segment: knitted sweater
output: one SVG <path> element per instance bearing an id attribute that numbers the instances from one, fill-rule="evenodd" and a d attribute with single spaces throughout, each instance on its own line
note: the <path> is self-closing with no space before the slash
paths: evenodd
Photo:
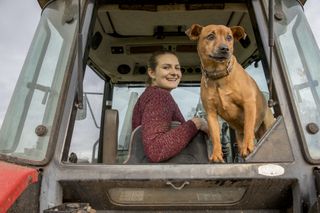
<path id="1" fill-rule="evenodd" d="M 132 125 L 133 131 L 137 126 L 141 125 L 142 135 L 142 140 L 144 147 L 144 151 L 150 162 L 158 162 L 166 160 L 178 154 L 189 142 L 196 135 L 198 131 L 194 123 L 190 120 L 186 121 L 176 103 L 168 90 L 153 86 L 148 86 L 139 98 L 133 110 Z M 171 121 L 178 121 L 182 123 L 178 127 L 171 129 Z"/>

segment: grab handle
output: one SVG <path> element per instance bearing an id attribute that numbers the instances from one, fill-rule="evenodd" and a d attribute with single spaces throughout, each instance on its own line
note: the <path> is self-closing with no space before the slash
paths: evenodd
<path id="1" fill-rule="evenodd" d="M 166 184 L 169 185 L 176 190 L 180 190 L 184 188 L 185 186 L 191 184 L 187 181 L 185 181 L 179 186 L 173 185 L 175 184 L 170 181 L 167 181 Z"/>

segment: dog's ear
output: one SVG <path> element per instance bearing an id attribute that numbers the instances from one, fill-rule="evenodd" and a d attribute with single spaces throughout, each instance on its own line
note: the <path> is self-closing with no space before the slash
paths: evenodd
<path id="1" fill-rule="evenodd" d="M 234 38 L 239 41 L 241 39 L 245 39 L 247 35 L 245 32 L 244 28 L 240 26 L 232 26 L 234 27 L 230 27 L 231 30 Z"/>
<path id="2" fill-rule="evenodd" d="M 190 28 L 185 31 L 186 35 L 188 36 L 190 40 L 198 40 L 199 38 L 199 34 L 200 36 L 203 27 L 202 26 L 197 24 L 193 24 Z"/>

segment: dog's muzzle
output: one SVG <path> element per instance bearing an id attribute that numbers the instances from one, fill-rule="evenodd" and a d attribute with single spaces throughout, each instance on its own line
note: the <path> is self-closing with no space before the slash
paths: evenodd
<path id="1" fill-rule="evenodd" d="M 215 61 L 221 62 L 224 61 L 229 60 L 231 55 L 230 54 L 229 52 L 216 52 L 218 53 L 211 54 L 210 53 L 209 58 Z"/>
<path id="2" fill-rule="evenodd" d="M 230 51 L 229 47 L 225 44 L 221 44 L 212 54 L 209 54 L 209 58 L 216 61 L 220 62 L 222 61 L 229 60 L 231 55 L 230 52 Z"/>

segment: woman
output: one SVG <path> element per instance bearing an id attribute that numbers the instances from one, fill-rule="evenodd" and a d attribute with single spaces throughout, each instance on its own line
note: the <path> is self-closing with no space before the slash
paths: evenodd
<path id="1" fill-rule="evenodd" d="M 160 51 L 154 53 L 149 60 L 148 67 L 148 81 L 149 85 L 139 98 L 134 108 L 132 122 L 132 129 L 134 129 L 141 124 L 142 138 L 145 154 L 150 162 L 160 162 L 173 157 L 180 153 L 197 133 L 199 129 L 208 133 L 208 128 L 207 123 L 204 119 L 195 117 L 190 120 L 186 121 L 170 93 L 170 91 L 177 87 L 181 79 L 182 75 L 179 62 L 177 57 L 173 52 L 165 51 Z M 171 129 L 171 121 L 178 121 L 182 123 L 178 127 Z"/>

